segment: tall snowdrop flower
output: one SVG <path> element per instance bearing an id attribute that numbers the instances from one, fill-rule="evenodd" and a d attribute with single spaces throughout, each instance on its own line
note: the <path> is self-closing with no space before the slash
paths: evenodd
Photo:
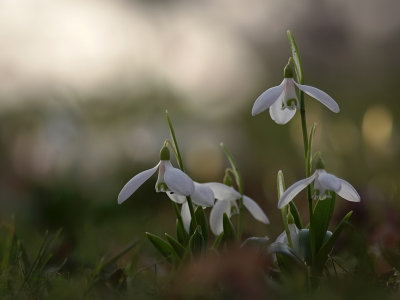
<path id="1" fill-rule="evenodd" d="M 221 183 L 214 182 L 212 183 L 207 183 L 203 184 L 210 187 L 214 194 L 214 195 L 217 200 L 214 205 L 211 211 L 210 216 L 210 227 L 214 235 L 219 235 L 223 230 L 223 214 L 226 212 L 229 218 L 234 214 L 238 213 L 239 209 L 236 200 L 240 199 L 241 195 L 233 188 Z M 243 204 L 249 211 L 255 219 L 265 224 L 269 224 L 269 220 L 268 218 L 258 204 L 253 200 L 247 196 L 243 196 Z"/>
<path id="2" fill-rule="evenodd" d="M 281 209 L 291 201 L 301 191 L 314 181 L 313 191 L 312 198 L 315 200 L 323 200 L 331 197 L 329 191 L 333 191 L 343 198 L 349 201 L 354 202 L 360 202 L 361 199 L 359 195 L 352 185 L 347 182 L 343 180 L 338 178 L 332 174 L 326 173 L 324 164 L 323 160 L 319 158 L 316 164 L 316 170 L 313 175 L 305 179 L 299 181 L 288 188 L 281 197 L 278 203 L 278 208 Z"/>
<path id="3" fill-rule="evenodd" d="M 254 116 L 269 108 L 271 117 L 276 123 L 281 125 L 285 124 L 291 120 L 295 114 L 296 110 L 300 108 L 300 103 L 296 94 L 295 87 L 296 86 L 310 96 L 318 100 L 332 111 L 336 113 L 340 111 L 338 104 L 326 93 L 316 88 L 309 86 L 296 83 L 293 78 L 293 70 L 289 63 L 284 70 L 284 79 L 280 85 L 267 90 L 257 98 L 252 109 L 252 115 Z"/>
<path id="4" fill-rule="evenodd" d="M 288 219 L 288 223 L 292 244 L 293 246 L 293 250 L 298 257 L 302 260 L 304 260 L 304 259 L 299 243 L 299 230 L 295 224 L 294 221 L 293 217 L 290 213 Z M 275 242 L 282 243 L 289 245 L 288 238 L 285 230 L 278 237 Z M 274 255 L 274 260 L 276 260 L 276 255 Z"/>
<path id="5" fill-rule="evenodd" d="M 169 149 L 164 146 L 160 152 L 160 162 L 153 168 L 142 172 L 133 177 L 122 189 L 118 196 L 118 204 L 123 203 L 128 198 L 146 181 L 159 169 L 158 178 L 155 188 L 157 192 L 168 192 L 175 193 L 182 196 L 191 196 L 195 191 L 195 186 L 192 180 L 185 173 L 178 169 L 173 167 L 170 161 L 170 156 Z"/>

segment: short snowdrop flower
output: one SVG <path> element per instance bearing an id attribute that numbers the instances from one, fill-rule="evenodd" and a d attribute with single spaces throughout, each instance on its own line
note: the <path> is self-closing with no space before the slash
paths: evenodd
<path id="1" fill-rule="evenodd" d="M 352 185 L 345 181 L 331 174 L 326 173 L 324 164 L 321 158 L 319 158 L 316 164 L 316 170 L 313 175 L 305 179 L 299 181 L 288 188 L 281 197 L 278 203 L 278 208 L 281 209 L 291 201 L 301 191 L 314 181 L 313 191 L 312 198 L 315 200 L 323 200 L 331 197 L 329 192 L 332 191 L 336 193 L 343 198 L 349 201 L 354 202 L 360 202 L 361 199 L 359 195 Z"/>
<path id="2" fill-rule="evenodd" d="M 210 227 L 214 235 L 219 235 L 223 230 L 223 214 L 227 213 L 228 217 L 230 217 L 234 214 L 238 213 L 239 209 L 236 200 L 240 199 L 241 195 L 233 188 L 221 183 L 214 182 L 212 183 L 207 183 L 203 184 L 210 187 L 213 192 L 215 197 L 217 200 L 214 205 L 211 211 L 210 216 Z M 243 204 L 249 211 L 255 219 L 265 224 L 269 224 L 269 220 L 268 218 L 258 204 L 253 200 L 247 196 L 243 196 Z"/>
<path id="3" fill-rule="evenodd" d="M 166 192 L 175 193 L 182 196 L 191 196 L 195 191 L 195 186 L 192 180 L 185 173 L 178 169 L 173 167 L 170 161 L 170 155 L 168 147 L 163 147 L 160 152 L 160 162 L 153 168 L 142 172 L 133 177 L 122 189 L 118 196 L 118 203 L 121 204 L 128 198 L 146 181 L 159 169 L 158 178 L 155 188 L 157 192 Z"/>
<path id="4" fill-rule="evenodd" d="M 338 104 L 326 93 L 316 88 L 309 86 L 296 83 L 293 78 L 293 70 L 289 63 L 284 70 L 284 79 L 280 85 L 269 89 L 259 96 L 257 100 L 256 100 L 252 109 L 252 115 L 254 116 L 269 108 L 271 117 L 275 122 L 281 125 L 285 124 L 291 120 L 295 114 L 296 110 L 300 108 L 300 103 L 295 90 L 295 86 L 296 86 L 307 94 L 319 101 L 331 110 L 337 114 L 340 110 Z"/>
<path id="5" fill-rule="evenodd" d="M 289 225 L 288 223 L 292 243 L 293 247 L 293 250 L 298 257 L 302 260 L 304 260 L 302 252 L 299 243 L 299 230 L 293 221 L 291 224 L 289 219 Z M 288 238 L 286 232 L 287 231 L 283 231 L 278 237 L 276 240 L 277 243 L 283 243 L 289 245 Z M 276 255 L 274 255 L 274 260 L 276 260 Z"/>

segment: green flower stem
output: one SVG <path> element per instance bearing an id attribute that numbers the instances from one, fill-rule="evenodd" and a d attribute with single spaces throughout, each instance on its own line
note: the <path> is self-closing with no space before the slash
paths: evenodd
<path id="1" fill-rule="evenodd" d="M 310 177 L 310 171 L 311 167 L 310 164 L 310 160 L 307 159 L 308 155 L 308 139 L 306 117 L 306 111 L 304 97 L 304 92 L 300 89 L 300 108 L 301 118 L 303 137 L 306 165 L 306 177 Z M 287 33 L 290 46 L 295 67 L 298 82 L 303 85 L 304 83 L 304 78 L 302 62 L 300 54 L 296 43 L 292 34 L 289 30 Z M 311 187 L 312 186 L 308 185 L 307 190 L 307 196 L 309 207 L 309 212 L 310 224 L 309 228 L 310 232 L 310 238 L 312 253 L 312 257 L 315 258 L 315 251 L 313 233 L 312 235 L 313 223 L 312 219 L 313 211 L 313 205 L 311 195 Z"/>
<path id="2" fill-rule="evenodd" d="M 175 148 L 176 152 L 174 151 L 176 154 L 177 161 L 180 168 L 183 172 L 185 172 L 181 156 L 177 142 L 175 135 L 175 134 L 171 120 L 168 111 L 166 111 L 166 115 L 171 134 Z M 195 231 L 197 227 L 197 222 L 194 211 L 193 206 L 193 205 L 190 195 L 186 197 L 188 204 L 192 220 L 192 226 L 194 227 L 193 230 Z"/>
<path id="3" fill-rule="evenodd" d="M 288 239 L 289 247 L 294 250 L 292 241 L 291 236 L 290 229 L 289 229 L 287 216 L 290 209 L 289 205 L 286 205 L 281 209 L 284 226 L 285 231 Z M 277 185 L 278 199 L 280 199 L 285 190 L 285 184 L 284 177 L 282 171 L 279 171 L 277 177 Z"/>
<path id="4" fill-rule="evenodd" d="M 239 209 L 238 228 L 238 238 L 239 242 L 241 240 L 242 232 L 242 221 L 243 201 L 243 197 L 244 193 L 243 184 L 242 178 L 236 163 L 232 155 L 226 146 L 222 143 L 220 144 L 223 149 L 228 157 L 229 160 L 234 172 L 236 182 L 238 186 L 239 192 L 241 194 L 241 198 L 239 200 Z"/>

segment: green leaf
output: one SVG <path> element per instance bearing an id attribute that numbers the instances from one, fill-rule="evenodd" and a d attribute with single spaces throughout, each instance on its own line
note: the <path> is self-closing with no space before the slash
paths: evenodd
<path id="1" fill-rule="evenodd" d="M 197 221 L 197 224 L 201 226 L 201 232 L 203 236 L 205 244 L 206 245 L 208 244 L 209 234 L 209 228 L 207 218 L 203 208 L 200 206 L 198 206 L 195 212 L 195 216 Z"/>
<path id="2" fill-rule="evenodd" d="M 303 264 L 302 260 L 298 257 L 295 253 L 288 245 L 283 243 L 279 243 L 275 242 L 276 243 L 272 243 L 267 249 L 267 253 L 270 254 L 274 253 L 277 254 L 282 254 L 287 256 L 291 258 L 295 261 L 301 264 Z"/>
<path id="3" fill-rule="evenodd" d="M 204 252 L 205 248 L 206 248 L 205 243 L 201 230 L 200 226 L 198 226 L 195 231 L 193 235 L 191 237 L 189 241 L 189 250 L 192 255 L 205 253 Z"/>
<path id="4" fill-rule="evenodd" d="M 290 211 L 294 218 L 295 223 L 298 229 L 302 229 L 303 227 L 303 225 L 301 217 L 299 212 L 293 200 L 290 203 L 289 201 Z"/>
<path id="5" fill-rule="evenodd" d="M 171 236 L 169 234 L 165 233 L 165 235 L 168 240 L 168 241 L 173 248 L 176 252 L 180 258 L 181 259 L 183 259 L 185 255 L 186 249 L 177 241 Z"/>
<path id="6" fill-rule="evenodd" d="M 218 250 L 219 250 L 222 245 L 223 245 L 224 241 L 224 232 L 221 232 L 221 233 L 216 239 L 213 245 L 213 249 Z"/>
<path id="7" fill-rule="evenodd" d="M 314 209 L 313 216 L 313 225 L 312 232 L 314 239 L 313 238 L 315 252 L 313 252 L 317 254 L 323 244 L 327 230 L 331 220 L 334 211 L 335 203 L 336 193 L 330 191 L 331 198 L 326 198 L 328 199 L 318 201 L 318 202 Z"/>
<path id="8" fill-rule="evenodd" d="M 238 237 L 237 236 L 236 231 L 232 223 L 228 217 L 226 213 L 224 213 L 223 216 L 223 223 L 224 235 L 226 242 L 233 241 L 237 241 Z"/>
<path id="9" fill-rule="evenodd" d="M 307 265 L 310 266 L 312 265 L 312 254 L 310 242 L 309 229 L 303 229 L 299 231 L 299 244 Z M 327 231 L 324 238 L 324 243 L 331 237 L 332 233 L 333 232 Z"/>
<path id="10" fill-rule="evenodd" d="M 312 168 L 313 150 L 313 142 L 316 129 L 317 123 L 314 123 L 310 131 L 308 148 L 307 157 L 307 163 L 308 175 L 312 174 L 311 173 Z"/>
<path id="11" fill-rule="evenodd" d="M 314 276 L 319 276 L 322 272 L 328 258 L 328 254 L 331 252 L 336 241 L 344 227 L 347 221 L 350 217 L 352 215 L 352 211 L 350 211 L 343 219 L 333 233 L 329 238 L 323 245 L 317 254 L 314 259 L 312 268 L 311 269 L 311 274 Z"/>
<path id="12" fill-rule="evenodd" d="M 177 238 L 179 242 L 180 243 L 185 246 L 187 246 L 189 238 L 188 234 L 187 233 L 185 230 L 181 220 L 177 219 L 176 224 L 176 230 Z"/>
<path id="13" fill-rule="evenodd" d="M 249 246 L 251 247 L 263 249 L 266 245 L 269 240 L 269 238 L 267 237 L 250 237 L 244 241 L 240 247 L 241 248 Z"/>
<path id="14" fill-rule="evenodd" d="M 159 237 L 154 235 L 147 232 L 146 233 L 146 234 L 150 241 L 161 254 L 171 263 L 178 264 L 181 260 L 176 252 L 171 245 Z"/>
<path id="15" fill-rule="evenodd" d="M 310 266 L 312 265 L 312 254 L 310 242 L 310 238 L 309 229 L 303 229 L 299 231 L 299 245 L 305 259 L 307 265 Z"/>
<path id="16" fill-rule="evenodd" d="M 304 83 L 303 70 L 302 62 L 301 58 L 297 45 L 293 36 L 291 32 L 288 29 L 287 34 L 288 38 L 292 54 L 292 57 L 294 61 L 295 69 L 297 77 L 298 83 L 302 84 Z"/>

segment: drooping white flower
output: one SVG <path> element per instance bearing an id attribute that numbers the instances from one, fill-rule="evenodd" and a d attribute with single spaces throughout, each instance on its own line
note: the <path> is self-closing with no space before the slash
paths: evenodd
<path id="1" fill-rule="evenodd" d="M 170 161 L 169 149 L 167 147 L 163 147 L 160 152 L 160 162 L 153 168 L 142 172 L 133 177 L 122 189 L 118 196 L 118 204 L 123 203 L 128 198 L 146 181 L 159 169 L 158 178 L 155 188 L 157 192 L 171 192 L 183 196 L 191 196 L 195 191 L 195 185 L 188 175 L 187 175 L 179 169 L 173 167 Z"/>
<path id="2" fill-rule="evenodd" d="M 289 227 L 290 235 L 293 247 L 293 250 L 298 257 L 302 260 L 304 260 L 302 251 L 301 250 L 299 243 L 299 230 L 295 224 L 296 223 L 289 223 L 288 225 Z M 285 230 L 278 237 L 275 242 L 282 243 L 289 245 L 288 238 Z M 276 255 L 274 255 L 274 260 L 276 260 Z"/>
<path id="3" fill-rule="evenodd" d="M 214 205 L 214 196 L 213 192 L 210 187 L 209 187 L 204 184 L 194 182 L 195 190 L 191 197 L 193 203 L 199 206 L 206 207 L 210 207 Z M 171 192 L 167 192 L 167 194 L 171 200 L 177 203 L 181 204 L 186 203 L 186 197 L 184 196 L 179 195 L 176 193 Z"/>
<path id="4" fill-rule="evenodd" d="M 314 184 L 312 198 L 315 200 L 323 200 L 331 197 L 328 191 L 333 191 L 343 198 L 349 201 L 354 202 L 360 202 L 361 198 L 353 186 L 344 180 L 338 178 L 332 174 L 326 173 L 324 164 L 321 158 L 319 158 L 316 165 L 316 170 L 313 175 L 305 179 L 299 181 L 288 188 L 283 194 L 280 199 L 278 203 L 278 208 L 281 209 L 291 201 L 301 191 L 314 181 Z"/>
<path id="5" fill-rule="evenodd" d="M 219 235 L 223 230 L 223 214 L 226 212 L 229 218 L 234 214 L 239 213 L 239 209 L 236 201 L 241 198 L 241 195 L 233 188 L 221 183 L 214 182 L 210 183 L 203 184 L 210 187 L 214 194 L 215 199 L 217 199 L 211 211 L 210 216 L 210 227 L 214 235 Z M 253 200 L 247 196 L 243 196 L 243 204 L 249 211 L 255 219 L 265 224 L 269 224 L 269 220 L 268 218 L 258 204 Z"/>
<path id="6" fill-rule="evenodd" d="M 293 72 L 292 68 L 289 64 L 285 67 L 284 74 L 284 79 L 280 85 L 267 90 L 257 98 L 252 109 L 252 115 L 254 116 L 269 108 L 271 117 L 276 123 L 283 125 L 290 121 L 294 116 L 297 109 L 300 109 L 300 103 L 295 90 L 295 86 L 296 86 L 310 96 L 318 100 L 332 111 L 336 113 L 340 111 L 338 104 L 326 93 L 316 88 L 309 86 L 296 83 L 293 78 Z"/>

